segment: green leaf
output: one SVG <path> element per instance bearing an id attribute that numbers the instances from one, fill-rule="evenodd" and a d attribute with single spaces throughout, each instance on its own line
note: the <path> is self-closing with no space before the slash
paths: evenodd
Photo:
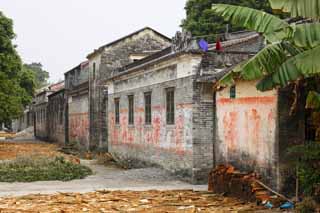
<path id="1" fill-rule="evenodd" d="M 226 87 L 231 86 L 235 84 L 234 77 L 234 73 L 235 72 L 231 71 L 219 80 L 218 85 L 221 87 Z"/>
<path id="2" fill-rule="evenodd" d="M 320 45 L 320 23 L 309 23 L 305 24 L 301 24 L 296 26 L 295 32 L 293 38 L 293 43 L 298 47 L 309 49 L 313 48 L 319 45 Z"/>
<path id="3" fill-rule="evenodd" d="M 221 4 L 214 4 L 212 8 L 214 13 L 222 17 L 227 21 L 231 21 L 231 23 L 237 25 L 242 26 L 250 30 L 253 30 L 267 35 L 281 29 L 288 28 L 289 24 L 285 21 L 275 16 L 262 11 L 257 10 L 245 7 L 231 5 Z"/>
<path id="4" fill-rule="evenodd" d="M 309 109 L 316 109 L 316 110 L 320 109 L 320 94 L 314 91 L 310 91 L 307 98 L 306 103 L 306 108 Z"/>
<path id="5" fill-rule="evenodd" d="M 284 49 L 282 43 L 275 43 L 277 44 L 272 44 L 267 46 L 247 62 L 240 68 L 242 68 L 241 77 L 246 80 L 251 80 L 260 79 L 265 76 L 269 74 L 270 74 L 276 70 L 285 62 L 287 58 L 287 54 Z"/>
<path id="6" fill-rule="evenodd" d="M 272 8 L 277 11 L 282 11 L 280 12 L 288 13 L 293 17 L 297 17 L 312 18 L 319 19 L 320 17 L 320 0 L 269 0 L 270 3 Z"/>
<path id="7" fill-rule="evenodd" d="M 320 74 L 320 46 L 319 46 L 315 48 L 304 52 L 294 57 L 295 63 L 298 69 L 303 73 L 305 77 L 309 77 Z"/>
<path id="8" fill-rule="evenodd" d="M 302 74 L 295 64 L 295 57 L 292 57 L 285 62 L 280 66 L 278 70 L 264 78 L 257 84 L 257 89 L 263 91 L 270 90 L 276 87 L 277 86 L 285 87 L 286 86 L 290 83 L 295 81 L 304 76 Z"/>

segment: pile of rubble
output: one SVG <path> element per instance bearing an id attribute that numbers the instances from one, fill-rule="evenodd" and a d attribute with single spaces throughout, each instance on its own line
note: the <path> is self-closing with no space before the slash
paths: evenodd
<path id="1" fill-rule="evenodd" d="M 288 201 L 282 197 L 275 195 L 260 181 L 261 177 L 256 173 L 245 173 L 235 169 L 233 166 L 220 165 L 209 174 L 209 191 L 219 194 L 223 194 L 229 196 L 238 198 L 245 201 L 254 202 L 258 204 L 268 205 L 269 202 L 270 207 L 280 207 L 280 205 Z"/>

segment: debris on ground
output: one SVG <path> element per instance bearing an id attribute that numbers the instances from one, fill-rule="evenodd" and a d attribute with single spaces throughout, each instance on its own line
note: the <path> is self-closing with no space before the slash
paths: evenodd
<path id="1" fill-rule="evenodd" d="M 220 194 L 225 194 L 228 196 L 235 197 L 245 201 L 254 202 L 265 205 L 268 208 L 277 208 L 284 203 L 288 201 L 284 196 L 273 195 L 273 191 L 268 190 L 268 188 L 260 181 L 261 177 L 256 173 L 247 173 L 241 172 L 237 170 L 232 166 L 220 165 L 209 174 L 209 182 L 208 187 L 209 191 Z"/>
<path id="2" fill-rule="evenodd" d="M 31 143 L 20 141 L 22 142 L 1 142 L 0 145 L 0 161 L 3 160 L 13 160 L 17 158 L 17 157 L 26 156 L 41 156 L 54 157 L 61 156 L 70 161 L 78 164 L 80 163 L 80 159 L 74 156 L 68 155 L 66 155 L 58 151 L 59 150 L 58 146 L 54 144 L 40 143 Z"/>
<path id="3" fill-rule="evenodd" d="M 246 203 L 233 198 L 226 198 L 222 196 L 204 192 L 182 191 L 145 191 L 141 192 L 127 191 L 100 191 L 85 194 L 73 193 L 62 193 L 54 195 L 33 195 L 20 197 L 6 198 L 0 198 L 0 212 L 6 213 L 21 212 L 39 212 L 43 213 L 50 212 L 160 212 L 216 212 L 255 212 L 263 209 L 251 203 Z"/>
<path id="4" fill-rule="evenodd" d="M 13 139 L 16 135 L 17 134 L 5 131 L 0 131 L 0 139 L 2 140 L 9 139 Z"/>
<path id="5" fill-rule="evenodd" d="M 15 134 L 13 138 L 16 139 L 23 139 L 27 140 L 26 139 L 30 140 L 34 139 L 34 127 L 32 126 L 19 132 Z M 7 139 L 9 139 L 8 137 Z"/>

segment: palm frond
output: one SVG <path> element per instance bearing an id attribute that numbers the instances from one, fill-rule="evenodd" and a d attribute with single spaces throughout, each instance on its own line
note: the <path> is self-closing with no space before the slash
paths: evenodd
<path id="1" fill-rule="evenodd" d="M 272 33 L 278 30 L 289 27 L 289 24 L 285 21 L 275 16 L 262 11 L 257 10 L 245 7 L 231 5 L 221 4 L 214 4 L 212 8 L 213 12 L 217 15 L 223 17 L 226 21 L 230 21 L 232 24 L 244 27 L 250 30 L 256 31 L 260 33 L 269 34 L 267 33 Z"/>
<path id="2" fill-rule="evenodd" d="M 309 23 L 305 24 L 297 25 L 293 36 L 293 42 L 295 46 L 307 49 L 310 49 L 320 45 L 320 23 Z"/>
<path id="3" fill-rule="evenodd" d="M 257 89 L 261 91 L 271 90 L 272 89 L 278 86 L 284 87 L 293 82 L 301 78 L 303 78 L 303 74 L 301 72 L 295 64 L 295 57 L 291 57 L 291 58 L 284 62 L 279 68 L 279 69 L 262 79 L 257 85 Z"/>
<path id="4" fill-rule="evenodd" d="M 319 19 L 320 17 L 320 0 L 269 0 L 271 6 L 274 10 L 286 13 L 288 13 L 293 17 L 299 17 L 310 18 Z"/>
<path id="5" fill-rule="evenodd" d="M 288 57 L 286 52 L 282 43 L 277 43 L 275 44 L 271 44 L 267 46 L 257 54 L 246 62 L 241 68 L 242 68 L 241 74 L 240 74 L 243 79 L 247 80 L 251 80 L 260 79 L 273 72 L 279 68 L 287 59 Z"/>
<path id="6" fill-rule="evenodd" d="M 312 76 L 319 75 L 320 73 L 320 46 L 317 47 L 306 51 L 305 51 L 299 54 L 294 57 L 294 62 L 299 70 L 301 70 L 302 74 L 306 77 L 310 77 Z"/>

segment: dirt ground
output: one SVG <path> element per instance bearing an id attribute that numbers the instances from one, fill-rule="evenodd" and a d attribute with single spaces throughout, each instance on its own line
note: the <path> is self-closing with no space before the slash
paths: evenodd
<path id="1" fill-rule="evenodd" d="M 58 148 L 57 146 L 53 144 L 49 144 L 38 142 L 28 143 L 30 142 L 0 142 L 0 160 L 12 160 L 19 156 L 41 155 L 42 155 L 50 157 L 59 155 L 63 154 L 58 152 Z"/>
<path id="2" fill-rule="evenodd" d="M 0 213 L 11 212 L 90 212 L 249 212 L 256 212 L 262 209 L 252 204 L 244 203 L 238 200 L 208 193 L 206 191 L 207 185 L 197 186 L 179 180 L 162 169 L 156 168 L 149 168 L 126 170 L 113 166 L 115 165 L 107 166 L 98 165 L 96 161 L 92 160 L 81 160 L 81 163 L 87 165 L 94 171 L 94 175 L 81 180 L 75 180 L 67 182 L 53 181 L 26 183 L 0 183 Z M 0 142 L 0 160 L 10 160 L 15 158 L 20 155 L 26 156 L 27 155 L 39 154 L 49 156 L 62 155 L 58 151 L 58 147 L 54 145 L 36 142 L 32 143 L 17 142 L 13 143 L 9 142 Z"/>

